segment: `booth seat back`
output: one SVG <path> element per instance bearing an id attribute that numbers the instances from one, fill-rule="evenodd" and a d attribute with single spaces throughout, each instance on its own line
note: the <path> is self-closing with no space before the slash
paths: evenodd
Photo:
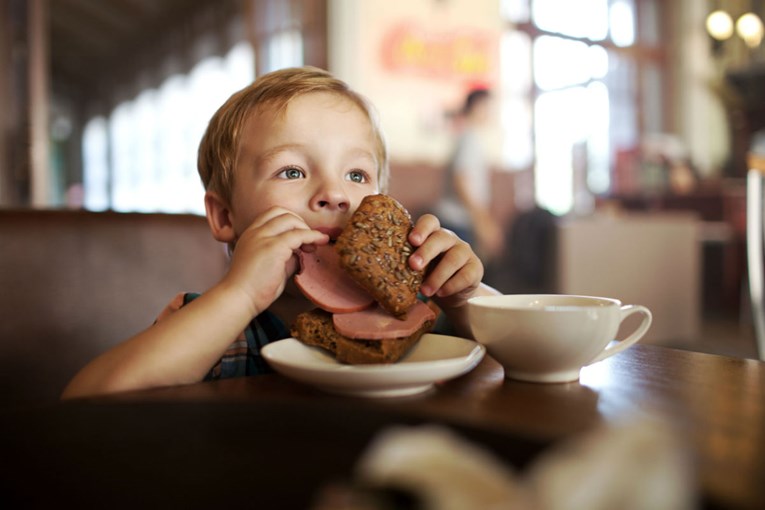
<path id="1" fill-rule="evenodd" d="M 203 292 L 221 277 L 226 267 L 225 246 L 213 239 L 202 216 L 182 215 L 44 210 L 0 210 L 0 407 L 55 401 L 70 378 L 84 365 L 99 354 L 150 325 L 161 310 L 179 291 Z"/>

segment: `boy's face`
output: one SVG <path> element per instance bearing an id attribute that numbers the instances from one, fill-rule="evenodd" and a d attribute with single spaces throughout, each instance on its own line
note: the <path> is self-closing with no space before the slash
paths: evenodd
<path id="1" fill-rule="evenodd" d="M 268 108 L 251 115 L 244 125 L 234 178 L 231 206 L 231 219 L 237 237 L 252 223 L 255 217 L 274 206 L 283 207 L 301 216 L 310 228 L 317 229 L 336 237 L 364 196 L 379 192 L 375 139 L 371 123 L 359 107 L 344 97 L 324 92 L 314 92 L 294 98 L 281 113 Z"/>

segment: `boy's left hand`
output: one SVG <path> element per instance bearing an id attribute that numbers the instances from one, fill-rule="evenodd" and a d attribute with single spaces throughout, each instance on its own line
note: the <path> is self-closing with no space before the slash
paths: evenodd
<path id="1" fill-rule="evenodd" d="M 428 272 L 427 270 L 421 289 L 423 295 L 433 298 L 441 308 L 458 308 L 463 306 L 469 298 L 474 296 L 479 288 L 484 274 L 483 265 L 468 243 L 462 240 L 451 231 L 441 228 L 439 220 L 434 215 L 426 214 L 419 218 L 409 236 L 409 241 L 415 249 L 409 259 L 410 266 L 416 270 L 425 270 L 431 262 L 436 261 Z"/>

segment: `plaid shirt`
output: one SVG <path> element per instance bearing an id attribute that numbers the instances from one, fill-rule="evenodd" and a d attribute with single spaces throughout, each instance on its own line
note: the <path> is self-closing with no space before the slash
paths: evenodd
<path id="1" fill-rule="evenodd" d="M 229 346 L 219 361 L 209 371 L 204 380 L 212 380 L 250 375 L 254 375 L 273 372 L 260 354 L 260 349 L 267 344 L 274 341 L 291 337 L 290 333 L 281 320 L 267 310 L 254 318 L 244 331 L 240 333 L 236 341 Z M 181 308 L 199 296 L 199 293 L 179 293 L 157 318 L 157 322 Z"/>

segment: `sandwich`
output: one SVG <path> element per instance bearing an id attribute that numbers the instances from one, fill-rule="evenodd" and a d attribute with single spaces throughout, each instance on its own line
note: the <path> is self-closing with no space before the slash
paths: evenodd
<path id="1" fill-rule="evenodd" d="M 417 297 L 423 278 L 423 271 L 412 270 L 407 261 L 414 249 L 408 241 L 408 236 L 413 227 L 411 216 L 401 204 L 387 195 L 378 194 L 365 197 L 335 242 L 319 247 L 311 253 L 300 252 L 301 269 L 295 276 L 295 284 L 317 308 L 299 315 L 291 328 L 292 336 L 305 344 L 320 347 L 330 352 L 340 362 L 352 364 L 395 363 L 425 334 L 432 329 L 436 316 L 434 311 Z"/>

